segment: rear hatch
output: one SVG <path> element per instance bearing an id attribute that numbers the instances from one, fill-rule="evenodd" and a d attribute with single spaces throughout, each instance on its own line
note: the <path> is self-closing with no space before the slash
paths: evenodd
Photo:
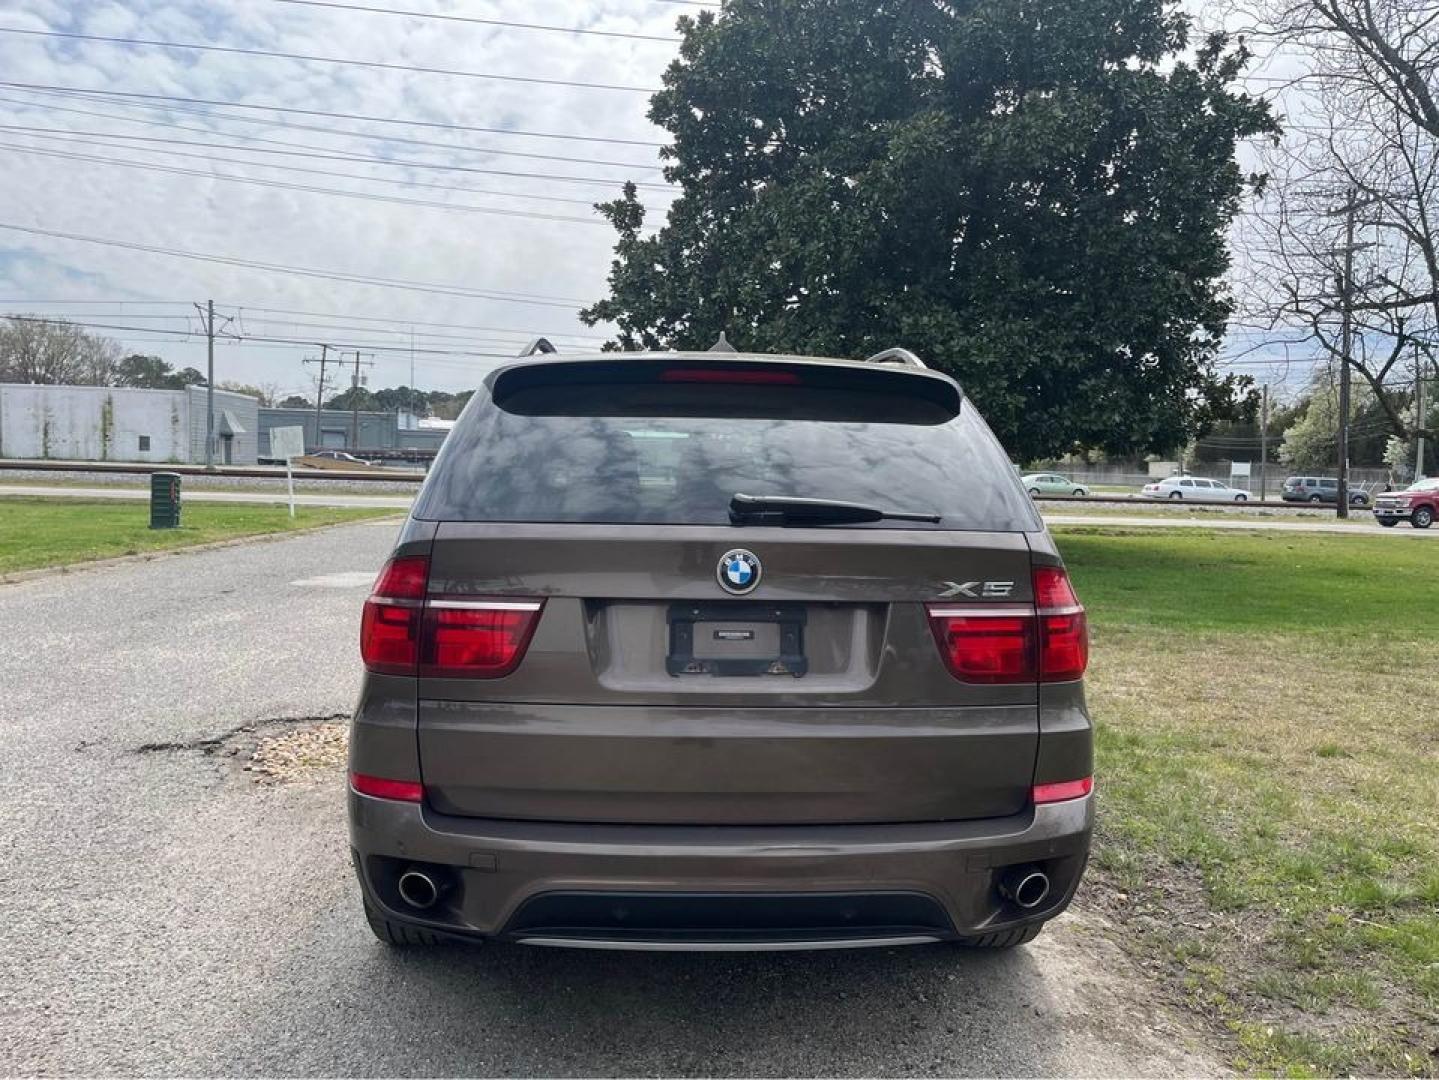
<path id="1" fill-rule="evenodd" d="M 414 512 L 438 523 L 429 562 L 426 602 L 444 622 L 418 679 L 420 764 L 429 804 L 443 814 L 572 822 L 755 824 L 929 821 L 1006 815 L 1026 805 L 1039 735 L 1035 681 L 960 681 L 947 668 L 930 617 L 946 610 L 1032 611 L 1031 558 L 1025 532 L 1041 527 L 1003 452 L 952 382 L 932 373 L 849 364 L 679 358 L 536 363 L 499 372 L 453 431 Z M 475 626 L 490 634 L 475 651 Z"/>

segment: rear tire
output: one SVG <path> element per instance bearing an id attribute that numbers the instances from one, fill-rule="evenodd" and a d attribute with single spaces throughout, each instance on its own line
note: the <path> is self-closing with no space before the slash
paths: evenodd
<path id="1" fill-rule="evenodd" d="M 1088 494 L 1086 490 L 1082 488 L 1075 488 L 1072 493 L 1072 497 L 1084 497 Z"/>
<path id="2" fill-rule="evenodd" d="M 957 944 L 963 948 L 1008 949 L 1031 942 L 1039 935 L 1043 928 L 1043 923 L 1034 923 L 1017 929 L 959 939 Z"/>
<path id="3" fill-rule="evenodd" d="M 1319 504 L 1323 502 L 1322 497 L 1316 494 L 1309 497 L 1308 501 L 1313 504 Z"/>
<path id="4" fill-rule="evenodd" d="M 1040 495 L 1040 490 L 1037 488 L 1030 488 L 1029 493 L 1032 497 L 1036 497 Z"/>
<path id="5" fill-rule="evenodd" d="M 1434 513 L 1432 508 L 1422 506 L 1415 509 L 1411 515 L 1411 525 L 1417 529 L 1428 529 L 1434 520 Z"/>
<path id="6" fill-rule="evenodd" d="M 1247 495 L 1243 494 L 1240 494 L 1235 497 L 1235 502 L 1247 502 Z"/>
<path id="7" fill-rule="evenodd" d="M 1169 498 L 1172 499 L 1183 499 L 1183 492 L 1175 491 L 1170 493 Z"/>
<path id="8" fill-rule="evenodd" d="M 432 931 L 392 921 L 386 918 L 368 900 L 364 899 L 364 910 L 367 923 L 377 939 L 385 945 L 393 947 L 428 946 L 442 944 L 442 939 Z"/>

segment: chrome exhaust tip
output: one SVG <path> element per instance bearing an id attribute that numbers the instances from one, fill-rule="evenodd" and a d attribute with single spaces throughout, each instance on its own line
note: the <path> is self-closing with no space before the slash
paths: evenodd
<path id="1" fill-rule="evenodd" d="M 402 873 L 398 881 L 398 891 L 401 898 L 411 907 L 418 910 L 425 910 L 433 906 L 438 900 L 442 891 L 441 886 L 428 872 L 414 867 Z"/>
<path id="2" fill-rule="evenodd" d="M 1050 891 L 1050 883 L 1047 875 L 1035 866 L 1011 868 L 1000 877 L 999 888 L 1000 894 L 1022 909 L 1029 910 L 1037 907 L 1045 901 Z"/>

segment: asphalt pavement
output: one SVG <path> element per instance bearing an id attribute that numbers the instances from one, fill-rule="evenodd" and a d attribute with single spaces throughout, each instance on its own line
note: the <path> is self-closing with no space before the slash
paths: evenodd
<path id="1" fill-rule="evenodd" d="M 1224 1070 L 1202 1037 L 1110 941 L 1097 917 L 1080 907 L 1032 945 L 996 955 L 932 946 L 852 952 L 719 955 L 577 952 L 512 945 L 400 951 L 377 944 L 364 925 L 348 861 L 340 769 L 309 782 L 263 786 L 222 751 L 252 737 L 236 729 L 346 713 L 358 689 L 356 640 L 361 599 L 396 530 L 388 523 L 341 527 L 268 543 L 181 554 L 0 585 L 0 849 L 1 853 L 0 1074 L 537 1075 L 1215 1074 Z"/>

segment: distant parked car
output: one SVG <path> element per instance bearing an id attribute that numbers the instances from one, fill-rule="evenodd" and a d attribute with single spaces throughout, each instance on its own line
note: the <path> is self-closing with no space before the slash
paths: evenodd
<path id="1" fill-rule="evenodd" d="M 318 451 L 308 456 L 315 458 L 327 459 L 348 464 L 371 466 L 378 463 L 361 458 L 344 451 L 328 449 Z"/>
<path id="2" fill-rule="evenodd" d="M 1189 499 L 1199 501 L 1219 501 L 1240 502 L 1247 501 L 1250 496 L 1247 491 L 1231 487 L 1220 481 L 1205 478 L 1184 476 L 1168 478 L 1164 480 L 1148 484 L 1143 487 L 1141 494 L 1148 498 Z"/>
<path id="3" fill-rule="evenodd" d="M 1041 494 L 1064 495 L 1079 497 L 1086 496 L 1090 493 L 1086 486 L 1074 482 L 1062 474 L 1046 473 L 1025 474 L 1020 479 L 1032 497 Z"/>
<path id="4" fill-rule="evenodd" d="M 1307 476 L 1294 476 L 1285 479 L 1281 492 L 1281 497 L 1284 501 L 1334 505 L 1338 504 L 1338 479 Z M 1351 506 L 1366 507 L 1370 505 L 1370 496 L 1361 489 L 1351 487 L 1349 494 L 1349 502 Z"/>
<path id="5" fill-rule="evenodd" d="M 1439 477 L 1419 481 L 1402 491 L 1381 493 L 1376 499 L 1374 509 L 1375 516 L 1381 526 L 1392 527 L 1402 520 L 1408 520 L 1414 528 L 1427 529 L 1434 521 L 1439 511 Z"/>

